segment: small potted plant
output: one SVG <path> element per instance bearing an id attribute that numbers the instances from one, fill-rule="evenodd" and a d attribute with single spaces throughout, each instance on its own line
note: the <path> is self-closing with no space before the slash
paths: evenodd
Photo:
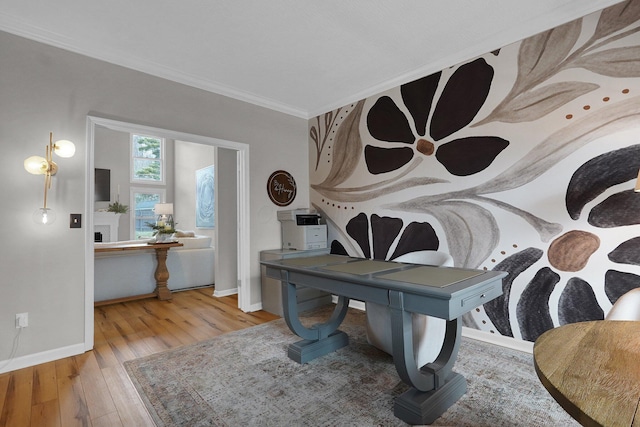
<path id="1" fill-rule="evenodd" d="M 128 212 L 128 205 L 126 205 L 122 204 L 118 201 L 113 202 L 115 203 L 109 204 L 107 211 L 110 212 L 119 213 L 123 214 Z"/>

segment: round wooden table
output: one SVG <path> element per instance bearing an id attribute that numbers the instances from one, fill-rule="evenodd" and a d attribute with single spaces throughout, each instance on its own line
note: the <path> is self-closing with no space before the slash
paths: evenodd
<path id="1" fill-rule="evenodd" d="M 534 345 L 534 364 L 538 376 L 544 386 L 554 398 L 572 417 L 585 426 L 640 426 L 640 321 L 619 321 L 605 320 L 569 324 L 547 331 L 538 338 Z"/>

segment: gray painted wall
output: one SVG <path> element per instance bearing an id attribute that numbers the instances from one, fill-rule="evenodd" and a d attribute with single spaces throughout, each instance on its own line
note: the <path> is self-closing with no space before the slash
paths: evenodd
<path id="1" fill-rule="evenodd" d="M 250 144 L 251 303 L 259 308 L 260 298 L 259 251 L 280 247 L 280 229 L 276 217 L 277 207 L 269 201 L 265 188 L 266 181 L 273 170 L 284 169 L 292 173 L 298 184 L 298 196 L 292 207 L 309 206 L 307 121 L 120 67 L 0 32 L 0 143 L 3 149 L 0 165 L 6 183 L 0 191 L 2 203 L 0 218 L 6 229 L 0 252 L 0 348 L 1 371 L 12 370 L 17 364 L 28 365 L 51 359 L 83 345 L 86 319 L 84 309 L 85 229 L 69 229 L 69 213 L 85 213 L 86 163 L 86 122 L 88 114 L 119 120 Z M 69 159 L 56 159 L 60 169 L 54 180 L 48 204 L 57 211 L 58 218 L 55 224 L 45 227 L 32 223 L 31 213 L 42 204 L 43 177 L 28 174 L 23 167 L 23 160 L 32 155 L 43 155 L 50 131 L 58 138 L 70 139 L 76 143 L 76 155 Z M 2 364 L 10 355 L 13 338 L 17 332 L 14 326 L 15 313 L 29 312 L 29 327 L 23 330 L 16 356 L 20 360 L 13 364 Z"/>

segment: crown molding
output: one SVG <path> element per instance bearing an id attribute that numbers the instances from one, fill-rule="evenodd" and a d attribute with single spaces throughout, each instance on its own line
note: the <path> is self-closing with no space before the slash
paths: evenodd
<path id="1" fill-rule="evenodd" d="M 622 0 L 596 0 L 576 5 L 575 1 L 565 2 L 554 9 L 545 11 L 533 16 L 520 17 L 521 22 L 515 22 L 509 30 L 497 30 L 484 36 L 465 49 L 460 49 L 430 60 L 424 66 L 412 69 L 355 93 L 347 93 L 342 97 L 324 105 L 313 105 L 313 99 L 306 100 L 307 106 L 295 106 L 210 80 L 150 61 L 146 61 L 122 51 L 111 49 L 99 48 L 81 39 L 72 39 L 61 34 L 35 26 L 18 17 L 0 11 L 0 30 L 75 53 L 178 83 L 307 120 L 327 112 L 380 93 L 425 76 L 514 43 L 541 32 L 622 2 Z"/>
<path id="2" fill-rule="evenodd" d="M 183 72 L 151 61 L 145 61 L 120 51 L 102 48 L 98 49 L 92 46 L 51 31 L 28 24 L 13 16 L 0 12 L 0 30 L 41 43 L 112 64 L 185 85 L 279 112 L 305 119 L 309 118 L 308 113 L 295 107 L 204 79 Z"/>

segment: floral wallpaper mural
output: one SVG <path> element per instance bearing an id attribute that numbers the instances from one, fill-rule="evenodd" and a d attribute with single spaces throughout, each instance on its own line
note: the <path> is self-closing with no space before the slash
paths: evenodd
<path id="1" fill-rule="evenodd" d="M 603 318 L 620 295 L 640 285 L 640 194 L 632 192 L 640 164 L 640 0 L 633 0 L 612 7 L 439 72 L 316 117 L 309 122 L 311 203 L 327 219 L 332 252 L 377 259 L 391 259 L 409 252 L 429 249 L 450 252 L 458 267 L 505 270 L 510 273 L 503 283 L 504 295 L 465 316 L 464 325 L 532 342 L 543 332 L 557 325 Z"/>

